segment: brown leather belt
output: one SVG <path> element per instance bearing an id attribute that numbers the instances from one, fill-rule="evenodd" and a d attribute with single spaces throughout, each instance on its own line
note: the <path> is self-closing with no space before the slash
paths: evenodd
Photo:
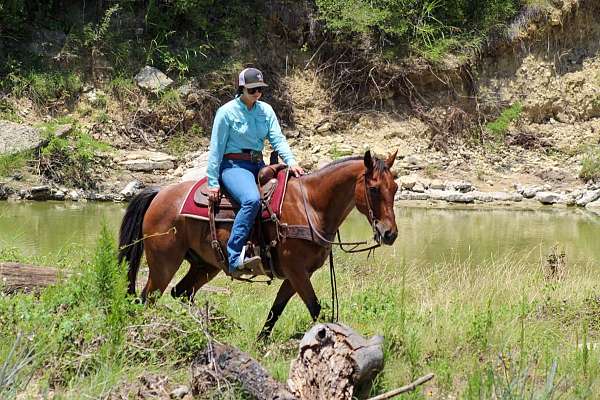
<path id="1" fill-rule="evenodd" d="M 247 152 L 241 153 L 227 153 L 223 155 L 224 158 L 234 160 L 239 160 L 250 161 L 256 163 L 262 162 L 263 160 L 262 153 L 257 151 Z"/>

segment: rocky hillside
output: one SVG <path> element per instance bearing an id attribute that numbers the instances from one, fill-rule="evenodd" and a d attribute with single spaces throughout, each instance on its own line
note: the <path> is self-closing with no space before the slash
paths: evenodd
<path id="1" fill-rule="evenodd" d="M 435 61 L 414 55 L 392 64 L 374 56 L 365 61 L 364 55 L 335 54 L 327 45 L 284 57 L 280 53 L 268 63 L 257 63 L 273 82 L 273 90 L 266 97 L 280 115 L 286 135 L 301 164 L 310 171 L 338 157 L 361 153 L 370 148 L 380 155 L 399 148 L 397 168 L 403 182 L 402 199 L 444 199 L 452 201 L 517 201 L 543 191 L 555 196 L 543 203 L 574 204 L 595 187 L 594 181 L 600 177 L 600 6 L 594 1 L 558 0 L 544 6 L 526 7 L 511 21 L 504 36 L 477 48 L 469 57 L 450 53 Z M 227 69 L 182 79 L 149 66 L 119 79 L 79 82 L 73 96 L 40 107 L 30 93 L 3 93 L 0 109 L 0 135 L 2 195 L 15 198 L 125 199 L 144 185 L 162 185 L 203 174 L 211 121 L 217 107 L 232 96 L 236 64 Z M 55 32 L 42 31 L 39 51 L 53 58 L 63 58 L 66 38 Z M 454 192 L 505 193 L 456 199 Z M 303 19 L 311 11 L 299 9 L 295 14 L 288 10 L 284 17 Z M 344 69 L 357 69 L 351 76 Z M 434 191 L 447 191 L 445 197 Z"/>

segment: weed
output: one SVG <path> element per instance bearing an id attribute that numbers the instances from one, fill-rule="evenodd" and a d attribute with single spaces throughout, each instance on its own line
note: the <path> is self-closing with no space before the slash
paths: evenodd
<path id="1" fill-rule="evenodd" d="M 175 89 L 168 89 L 161 94 L 159 100 L 159 104 L 166 109 L 172 111 L 179 111 L 183 108 L 183 104 L 179 92 Z"/>
<path id="2" fill-rule="evenodd" d="M 109 121 L 110 123 L 110 118 L 108 114 L 104 111 L 102 111 L 98 113 L 95 118 L 95 121 L 100 124 L 107 124 Z"/>
<path id="3" fill-rule="evenodd" d="M 520 117 L 522 113 L 523 108 L 520 102 L 516 102 L 509 107 L 502 111 L 499 117 L 495 120 L 487 124 L 486 127 L 496 138 L 501 138 L 505 135 L 508 130 L 510 123 L 517 121 Z"/>
<path id="4" fill-rule="evenodd" d="M 17 113 L 14 107 L 8 100 L 4 99 L 0 99 L 0 120 L 5 120 L 17 123 L 21 123 L 22 119 Z"/>
<path id="5" fill-rule="evenodd" d="M 54 102 L 63 100 L 69 100 L 75 97 L 81 90 L 83 86 L 82 82 L 79 76 L 71 72 L 31 72 L 23 76 L 11 75 L 11 85 L 13 94 L 18 97 L 23 96 L 27 97 L 39 105 L 49 105 Z"/>
<path id="6" fill-rule="evenodd" d="M 107 86 L 108 88 L 117 99 L 122 102 L 131 97 L 131 96 L 135 91 L 135 86 L 134 82 L 130 79 L 124 77 L 118 76 L 110 81 Z"/>
<path id="7" fill-rule="evenodd" d="M 585 181 L 596 181 L 600 179 L 600 149 L 596 147 L 588 151 L 583 157 L 581 169 L 579 173 L 580 178 Z"/>
<path id="8" fill-rule="evenodd" d="M 433 163 L 432 163 L 425 165 L 424 172 L 425 176 L 426 176 L 431 179 L 436 177 L 440 169 L 438 165 Z"/>
<path id="9" fill-rule="evenodd" d="M 95 181 L 91 176 L 93 169 L 93 162 L 97 154 L 101 152 L 109 151 L 111 147 L 107 144 L 95 139 L 88 133 L 83 132 L 79 129 L 74 129 L 69 138 L 60 138 L 53 136 L 50 130 L 48 144 L 40 151 L 40 170 L 43 175 L 56 182 L 87 188 L 93 187 Z"/>
<path id="10" fill-rule="evenodd" d="M 0 177 L 7 177 L 16 172 L 22 170 L 33 157 L 30 151 L 26 151 L 24 152 L 20 152 L 8 154 L 4 154 L 0 155 Z"/>

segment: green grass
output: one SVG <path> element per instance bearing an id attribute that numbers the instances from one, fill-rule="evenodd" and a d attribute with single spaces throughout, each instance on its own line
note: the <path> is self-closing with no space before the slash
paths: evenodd
<path id="1" fill-rule="evenodd" d="M 586 153 L 583 158 L 580 172 L 579 173 L 579 177 L 585 181 L 595 181 L 600 179 L 600 149 L 596 148 L 593 148 Z"/>
<path id="2" fill-rule="evenodd" d="M 8 101 L 4 99 L 0 99 L 0 120 L 5 120 L 17 123 L 21 123 L 22 119 L 17 113 L 13 105 Z"/>
<path id="3" fill-rule="evenodd" d="M 538 264 L 509 257 L 476 264 L 468 260 L 425 264 L 399 264 L 386 249 L 370 261 L 361 256 L 337 255 L 337 265 L 341 320 L 365 336 L 384 334 L 385 367 L 376 382 L 372 395 L 393 389 L 429 372 L 437 374 L 435 380 L 408 398 L 514 399 L 595 398 L 600 394 L 600 350 L 590 346 L 600 339 L 598 288 L 600 281 L 592 265 L 571 265 L 562 278 L 549 281 Z M 40 297 L 24 294 L 0 297 L 0 354 L 6 354 L 14 344 L 18 332 L 32 336 L 20 354 L 35 348 L 35 360 L 18 375 L 24 380 L 35 372 L 34 388 L 42 391 L 52 385 L 60 396 L 76 399 L 82 389 L 91 397 L 105 397 L 112 386 L 135 381 L 140 374 L 157 371 L 168 376 L 174 384 L 188 384 L 188 362 L 205 344 L 205 338 L 194 315 L 207 301 L 219 318 L 211 322 L 211 331 L 217 340 L 237 346 L 257 358 L 278 380 L 287 379 L 290 361 L 297 356 L 297 340 L 312 324 L 305 307 L 297 297 L 293 298 L 276 326 L 272 339 L 267 345 L 254 342 L 279 287 L 232 282 L 222 277 L 215 279 L 210 285 L 229 287 L 233 293 L 200 292 L 196 298 L 198 306 L 188 306 L 164 295 L 155 307 L 144 307 L 127 302 L 119 294 L 123 289 L 123 271 L 114 262 L 114 244 L 104 232 L 95 255 L 66 267 L 81 274 L 64 284 L 45 290 Z M 312 279 L 323 306 L 322 320 L 326 320 L 330 310 L 328 271 L 321 269 Z"/>
<path id="4" fill-rule="evenodd" d="M 83 84 L 79 75 L 72 72 L 40 72 L 32 71 L 24 75 L 12 74 L 9 80 L 11 81 L 4 84 L 10 86 L 12 93 L 16 96 L 28 97 L 38 105 L 47 105 L 58 100 L 69 100 L 73 98 L 82 90 Z"/>
<path id="5" fill-rule="evenodd" d="M 33 155 L 29 152 L 17 152 L 19 153 L 5 154 L 0 155 L 0 177 L 7 177 L 16 172 L 21 170 L 26 167 L 28 161 L 33 160 Z"/>
<path id="6" fill-rule="evenodd" d="M 487 130 L 491 132 L 494 136 L 498 138 L 502 138 L 506 133 L 511 123 L 517 121 L 520 117 L 522 113 L 523 108 L 520 102 L 516 102 L 509 107 L 502 111 L 500 115 L 495 121 L 489 122 L 486 126 Z"/>

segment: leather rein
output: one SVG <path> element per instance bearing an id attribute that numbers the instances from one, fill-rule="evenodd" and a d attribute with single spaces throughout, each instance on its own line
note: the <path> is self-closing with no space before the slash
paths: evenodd
<path id="1" fill-rule="evenodd" d="M 371 204 L 369 192 L 368 190 L 365 176 L 364 180 L 365 192 L 365 196 L 369 220 L 374 236 L 375 244 L 361 248 L 359 246 L 368 244 L 368 241 L 348 242 L 342 242 L 339 229 L 337 229 L 336 233 L 331 235 L 326 233 L 322 233 L 316 228 L 308 210 L 309 208 L 306 193 L 301 179 L 299 180 L 303 203 L 304 208 L 308 223 L 308 227 L 317 239 L 313 241 L 323 246 L 331 246 L 335 245 L 339 246 L 341 250 L 347 253 L 355 253 L 369 251 L 369 256 L 373 250 L 381 246 L 381 237 L 376 228 L 378 220 L 374 218 L 374 213 Z M 331 236 L 333 240 L 337 234 L 337 241 L 332 240 L 327 238 L 327 236 Z M 343 246 L 352 246 L 351 248 L 347 249 Z"/>

